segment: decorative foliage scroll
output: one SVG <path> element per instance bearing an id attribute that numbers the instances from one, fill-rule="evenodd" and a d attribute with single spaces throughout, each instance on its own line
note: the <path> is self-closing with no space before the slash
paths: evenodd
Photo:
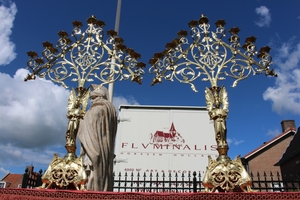
<path id="1" fill-rule="evenodd" d="M 241 47 L 239 35 L 237 35 L 240 30 L 236 27 L 229 30 L 230 36 L 228 44 L 223 41 L 226 35 L 225 24 L 225 20 L 219 20 L 215 23 L 217 27 L 215 32 L 210 30 L 210 25 L 206 16 L 202 15 L 199 21 L 194 20 L 189 23 L 190 29 L 190 39 L 187 38 L 189 32 L 182 30 L 178 33 L 178 37 L 166 45 L 166 49 L 162 52 L 154 54 L 153 58 L 148 62 L 152 65 L 148 72 L 152 73 L 156 75 L 151 85 L 162 81 L 162 78 L 173 81 L 175 79 L 182 83 L 190 84 L 193 90 L 197 91 L 195 86 L 192 82 L 201 77 L 203 81 L 210 81 L 212 87 L 216 87 L 219 80 L 224 80 L 228 77 L 234 78 L 233 87 L 237 85 L 238 81 L 245 79 L 251 74 L 259 74 L 263 72 L 267 75 L 276 76 L 275 72 L 269 68 L 272 63 L 272 59 L 269 54 L 270 48 L 266 46 L 262 48 L 257 53 L 255 43 L 256 38 L 252 36 L 247 38 L 245 44 Z M 256 55 L 259 60 L 254 59 Z"/>
<path id="2" fill-rule="evenodd" d="M 123 43 L 123 39 L 117 36 L 116 32 L 112 30 L 107 31 L 108 37 L 105 41 L 103 26 L 106 24 L 92 16 L 87 20 L 88 26 L 84 31 L 82 28 L 82 23 L 78 21 L 74 21 L 73 24 L 74 28 L 71 35 L 72 39 L 69 36 L 67 32 L 61 30 L 58 34 L 60 38 L 55 46 L 49 42 L 43 42 L 44 49 L 42 52 L 42 57 L 38 57 L 37 53 L 31 51 L 27 53 L 30 58 L 27 64 L 28 68 L 33 72 L 24 79 L 27 80 L 34 79 L 36 75 L 42 78 L 48 77 L 52 81 L 60 84 L 66 88 L 68 87 L 65 81 L 69 78 L 74 82 L 78 82 L 79 88 L 84 86 L 85 82 L 92 82 L 96 80 L 99 80 L 101 84 L 105 84 L 114 82 L 117 80 L 126 80 L 130 78 L 133 81 L 141 83 L 142 79 L 141 75 L 144 74 L 143 68 L 145 64 L 137 61 L 141 56 L 132 49 L 126 47 Z"/>

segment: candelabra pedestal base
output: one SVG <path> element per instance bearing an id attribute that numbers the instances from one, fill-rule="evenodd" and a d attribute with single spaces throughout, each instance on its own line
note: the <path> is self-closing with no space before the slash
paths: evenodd
<path id="1" fill-rule="evenodd" d="M 253 191 L 251 189 L 252 180 L 242 164 L 241 160 L 239 155 L 236 159 L 232 160 L 227 156 L 228 147 L 218 147 L 217 149 L 219 153 L 219 157 L 214 161 L 209 155 L 209 161 L 204 178 L 202 183 L 204 187 L 206 192 L 214 192 L 217 190 L 220 192 L 238 191 L 247 192 Z"/>
<path id="2" fill-rule="evenodd" d="M 82 158 L 80 157 L 78 158 L 75 153 L 76 146 L 65 146 L 68 152 L 64 158 L 59 158 L 55 153 L 53 159 L 48 168 L 45 172 L 41 178 L 42 180 L 42 185 L 38 188 L 47 189 L 67 189 L 86 190 L 85 184 L 86 184 L 88 180 L 85 170 L 83 166 Z"/>

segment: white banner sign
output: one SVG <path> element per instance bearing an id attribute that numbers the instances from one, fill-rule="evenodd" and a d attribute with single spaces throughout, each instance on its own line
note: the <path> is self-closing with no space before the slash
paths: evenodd
<path id="1" fill-rule="evenodd" d="M 117 173 L 132 172 L 137 173 L 152 172 L 153 174 L 160 173 L 186 173 L 195 171 L 202 174 L 205 173 L 209 155 L 215 160 L 218 155 L 213 126 L 213 122 L 209 120 L 208 113 L 204 107 L 178 107 L 146 106 L 129 106 L 120 106 L 118 131 L 116 140 L 115 153 L 116 154 L 114 171 Z"/>

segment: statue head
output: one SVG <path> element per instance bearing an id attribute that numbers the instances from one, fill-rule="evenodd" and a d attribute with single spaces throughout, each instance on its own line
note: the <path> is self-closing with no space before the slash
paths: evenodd
<path id="1" fill-rule="evenodd" d="M 100 97 L 100 98 L 108 100 L 109 99 L 109 95 L 108 91 L 104 86 L 100 85 L 93 84 L 91 85 L 93 90 L 90 92 L 90 96 L 92 99 L 96 97 Z"/>

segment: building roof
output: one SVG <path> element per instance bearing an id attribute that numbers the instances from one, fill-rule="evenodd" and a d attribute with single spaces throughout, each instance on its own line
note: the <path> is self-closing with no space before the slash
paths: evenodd
<path id="1" fill-rule="evenodd" d="M 6 188 L 18 188 L 18 185 L 21 184 L 22 184 L 23 174 L 12 174 L 8 173 L 1 181 L 5 181 L 6 183 Z"/>
<path id="2" fill-rule="evenodd" d="M 297 132 L 294 136 L 292 140 L 287 148 L 285 152 L 282 156 L 278 163 L 275 164 L 275 166 L 279 166 L 283 164 L 289 160 L 300 154 L 300 128 L 299 126 Z"/>
<path id="3" fill-rule="evenodd" d="M 274 138 L 272 139 L 268 142 L 266 142 L 262 145 L 249 153 L 244 156 L 245 159 L 248 159 L 253 156 L 263 151 L 264 150 L 282 139 L 287 137 L 288 136 L 293 135 L 297 132 L 296 131 L 294 128 L 290 128 L 288 129 Z"/>

